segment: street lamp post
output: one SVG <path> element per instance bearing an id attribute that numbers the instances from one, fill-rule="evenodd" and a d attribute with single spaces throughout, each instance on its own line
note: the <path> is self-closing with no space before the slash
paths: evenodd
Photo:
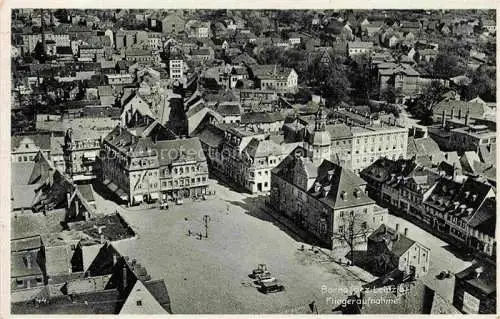
<path id="1" fill-rule="evenodd" d="M 204 215 L 203 217 L 203 221 L 205 225 L 205 238 L 208 238 L 208 223 L 210 220 L 210 216 L 208 215 Z"/>

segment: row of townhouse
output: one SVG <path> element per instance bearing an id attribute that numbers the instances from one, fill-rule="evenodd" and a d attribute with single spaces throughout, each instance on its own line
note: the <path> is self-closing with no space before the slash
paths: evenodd
<path id="1" fill-rule="evenodd" d="M 368 182 L 368 194 L 382 205 L 391 207 L 421 220 L 453 242 L 469 249 L 474 252 L 492 257 L 496 255 L 495 225 L 496 221 L 496 209 L 495 188 L 487 182 L 475 177 L 447 176 L 416 164 L 414 158 L 393 160 L 386 158 L 381 158 L 363 170 L 359 175 Z"/>
<path id="2" fill-rule="evenodd" d="M 216 125 L 210 124 L 199 133 L 199 137 L 211 168 L 232 182 L 242 187 L 252 193 L 269 192 L 271 188 L 270 186 L 271 172 L 292 149 L 298 143 L 283 144 L 279 144 L 269 138 L 269 134 L 262 131 L 248 131 L 241 127 L 237 127 L 233 125 Z"/>
<path id="3" fill-rule="evenodd" d="M 118 126 L 104 138 L 100 154 L 102 165 L 102 177 L 104 184 L 114 192 L 123 200 L 131 204 L 136 204 L 145 201 L 152 201 L 179 198 L 198 196 L 206 194 L 208 183 L 208 169 L 205 156 L 198 138 L 180 139 L 165 138 L 166 134 L 161 133 L 166 129 L 155 120 L 152 124 L 142 127 L 128 128 Z"/>

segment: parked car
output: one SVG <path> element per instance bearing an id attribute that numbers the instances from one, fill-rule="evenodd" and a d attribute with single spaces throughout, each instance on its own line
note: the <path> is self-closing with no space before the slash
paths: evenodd
<path id="1" fill-rule="evenodd" d="M 262 293 L 266 294 L 269 293 L 280 292 L 285 290 L 285 287 L 276 280 L 272 280 L 274 281 L 264 281 L 259 289 Z"/>
<path id="2" fill-rule="evenodd" d="M 176 200 L 176 205 L 182 205 L 183 203 L 183 199 L 179 198 Z"/>
<path id="3" fill-rule="evenodd" d="M 264 272 L 266 273 L 258 274 L 257 273 L 256 278 L 259 283 L 263 281 L 274 279 L 274 277 L 272 277 L 270 272 Z"/>
<path id="4" fill-rule="evenodd" d="M 266 274 L 268 274 L 270 277 L 270 273 L 267 269 L 267 268 L 266 264 L 258 264 L 258 266 L 256 269 L 252 270 L 252 272 L 250 275 L 251 278 L 257 278 L 257 275 Z"/>
<path id="5" fill-rule="evenodd" d="M 436 277 L 437 279 L 442 280 L 446 278 L 450 278 L 451 276 L 451 272 L 448 270 L 444 271 L 441 271 Z"/>

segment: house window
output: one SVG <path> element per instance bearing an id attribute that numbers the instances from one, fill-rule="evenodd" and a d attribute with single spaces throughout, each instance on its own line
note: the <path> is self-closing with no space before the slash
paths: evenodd
<path id="1" fill-rule="evenodd" d="M 24 281 L 21 279 L 16 279 L 16 283 L 17 287 L 23 287 L 24 285 Z"/>
<path id="2" fill-rule="evenodd" d="M 136 303 L 137 306 L 142 306 L 142 300 L 137 300 Z"/>

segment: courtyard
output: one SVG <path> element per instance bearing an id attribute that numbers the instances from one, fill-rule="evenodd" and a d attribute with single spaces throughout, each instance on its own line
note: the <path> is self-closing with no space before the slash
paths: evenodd
<path id="1" fill-rule="evenodd" d="M 308 304 L 314 300 L 319 313 L 330 313 L 337 305 L 332 303 L 345 299 L 347 293 L 376 278 L 356 267 L 344 267 L 330 261 L 327 249 L 319 252 L 310 251 L 310 245 L 305 243 L 292 231 L 275 220 L 261 209 L 260 197 L 236 192 L 212 179 L 212 186 L 216 191 L 215 197 L 205 201 L 187 201 L 182 205 L 170 204 L 169 210 L 160 210 L 156 208 L 133 207 L 129 208 L 121 207 L 106 199 L 99 198 L 118 211 L 137 234 L 137 240 L 114 244 L 121 254 L 135 258 L 146 267 L 151 277 L 165 279 L 171 300 L 173 313 L 180 314 L 249 313 L 310 313 Z M 398 217 L 390 215 L 389 226 L 394 227 L 397 222 L 401 229 L 409 227 L 408 236 L 431 248 L 431 265 L 428 275 L 421 279 L 451 303 L 454 279 L 437 280 L 435 276 L 442 270 L 449 270 L 455 273 L 467 267 L 470 263 L 464 261 L 442 241 L 414 225 Z M 285 287 L 285 291 L 267 295 L 261 293 L 248 275 L 259 263 L 265 263 L 271 272 Z M 208 238 L 205 238 L 204 215 L 208 215 Z M 305 251 L 299 250 L 304 243 Z M 202 240 L 197 234 L 202 233 Z"/>
<path id="2" fill-rule="evenodd" d="M 151 277 L 165 279 L 171 300 L 173 312 L 179 314 L 214 313 L 310 313 L 308 304 L 315 300 L 319 313 L 331 313 L 333 299 L 343 300 L 348 290 L 359 288 L 365 282 L 351 271 L 329 261 L 326 255 L 309 251 L 307 244 L 305 252 L 299 249 L 302 243 L 256 207 L 249 207 L 245 200 L 248 195 L 236 193 L 221 185 L 215 185 L 217 194 L 214 200 L 188 202 L 183 205 L 171 206 L 169 210 L 147 209 L 120 209 L 120 213 L 138 235 L 137 240 L 114 244 L 121 254 L 135 258 L 146 267 Z M 285 291 L 266 295 L 259 292 L 248 274 L 260 263 L 265 263 L 271 272 L 285 287 Z M 203 215 L 209 215 L 208 238 L 199 239 L 196 233 L 205 234 Z M 327 295 L 324 290 L 325 286 L 331 289 Z M 364 280 L 372 280 L 369 274 Z M 193 235 L 188 236 L 189 229 Z M 328 305 L 326 297 L 330 297 Z"/>

